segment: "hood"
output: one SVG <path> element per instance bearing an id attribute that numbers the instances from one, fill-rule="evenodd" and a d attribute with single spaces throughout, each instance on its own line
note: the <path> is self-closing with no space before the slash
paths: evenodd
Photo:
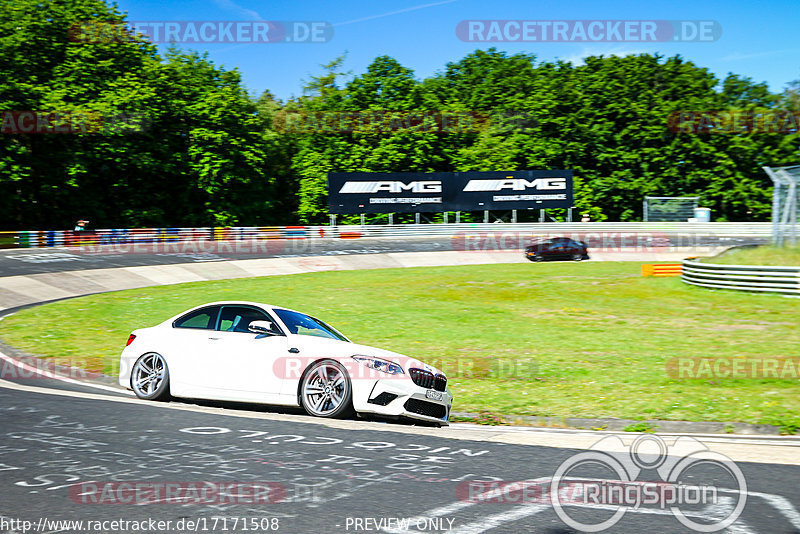
<path id="1" fill-rule="evenodd" d="M 290 335 L 290 345 L 301 350 L 303 354 L 308 355 L 316 350 L 321 350 L 326 355 L 342 358 L 350 357 L 356 355 L 372 356 L 395 362 L 401 365 L 406 372 L 412 367 L 423 369 L 435 374 L 445 374 L 440 370 L 423 362 L 422 360 L 395 352 L 366 345 L 321 337 L 300 335 Z"/>

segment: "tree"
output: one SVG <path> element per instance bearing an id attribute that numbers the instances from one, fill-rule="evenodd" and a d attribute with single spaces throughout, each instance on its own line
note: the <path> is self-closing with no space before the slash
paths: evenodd
<path id="1" fill-rule="evenodd" d="M 218 68 L 204 56 L 171 49 L 161 58 L 152 44 L 126 31 L 122 14 L 100 0 L 82 0 L 37 2 L 0 0 L 0 63 L 4 66 L 0 79 L 0 109 L 36 112 L 39 116 L 52 112 L 73 117 L 87 117 L 86 129 L 75 128 L 69 133 L 13 133 L 0 136 L 0 226 L 8 228 L 67 228 L 78 218 L 91 218 L 93 226 L 253 224 L 268 217 L 273 204 L 270 177 L 265 174 L 265 142 L 256 106 L 243 89 L 239 73 Z"/>

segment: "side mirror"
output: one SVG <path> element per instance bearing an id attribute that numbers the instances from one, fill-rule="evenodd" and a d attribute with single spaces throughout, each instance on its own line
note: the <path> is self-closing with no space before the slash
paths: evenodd
<path id="1" fill-rule="evenodd" d="M 275 335 L 279 333 L 273 323 L 269 321 L 258 320 L 250 322 L 248 326 L 248 330 L 253 333 L 260 334 L 271 335 Z"/>

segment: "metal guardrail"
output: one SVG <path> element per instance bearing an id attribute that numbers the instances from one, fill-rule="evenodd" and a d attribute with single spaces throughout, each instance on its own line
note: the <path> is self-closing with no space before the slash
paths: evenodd
<path id="1" fill-rule="evenodd" d="M 800 267 L 737 265 L 733 265 L 706 263 L 687 259 L 682 262 L 682 281 L 689 284 L 709 288 L 762 292 L 774 292 L 788 294 L 800 294 Z"/>
<path id="2" fill-rule="evenodd" d="M 618 232 L 664 234 L 664 236 L 675 235 L 707 235 L 730 236 L 769 237 L 771 233 L 771 223 L 683 223 L 661 222 L 594 222 L 590 223 L 467 223 L 449 224 L 421 224 L 349 226 L 338 226 L 339 231 L 362 232 L 370 237 L 391 236 L 431 236 L 454 235 L 472 231 L 477 232 L 525 232 L 533 235 L 540 234 Z"/>
<path id="3" fill-rule="evenodd" d="M 106 229 L 82 232 L 62 231 L 30 231 L 0 232 L 0 248 L 29 248 L 134 243 L 161 243 L 165 242 L 243 240 L 382 237 L 444 237 L 463 236 L 476 233 L 512 233 L 525 236 L 564 235 L 591 240 L 610 235 L 622 238 L 627 234 L 632 238 L 671 239 L 674 245 L 690 242 L 697 236 L 717 238 L 723 245 L 728 238 L 743 238 L 766 242 L 771 234 L 771 223 L 723 223 L 627 222 L 594 222 L 590 223 L 489 223 L 370 225 L 235 227 L 174 228 Z"/>

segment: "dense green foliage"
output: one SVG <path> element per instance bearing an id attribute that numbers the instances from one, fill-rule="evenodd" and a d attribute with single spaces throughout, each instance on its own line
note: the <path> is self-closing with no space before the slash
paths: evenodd
<path id="1" fill-rule="evenodd" d="M 267 92 L 258 97 L 248 94 L 237 71 L 219 67 L 202 55 L 171 49 L 162 54 L 141 38 L 83 41 L 70 38 L 70 28 L 87 21 L 122 22 L 125 16 L 101 0 L 0 0 L 0 110 L 72 113 L 103 117 L 102 128 L 84 133 L 60 134 L 3 133 L 0 137 L 0 228 L 64 228 L 80 217 L 91 219 L 94 227 L 232 224 L 246 225 L 326 221 L 326 173 L 330 171 L 444 171 L 567 168 L 576 172 L 576 206 L 595 220 L 640 220 L 643 196 L 699 195 L 716 220 L 767 220 L 770 213 L 771 183 L 760 167 L 798 164 L 797 122 L 779 131 L 686 133 L 671 122 L 677 112 L 737 110 L 749 113 L 786 109 L 800 115 L 797 81 L 779 95 L 746 77 L 730 74 L 723 80 L 679 56 L 640 55 L 586 58 L 585 64 L 539 62 L 531 55 L 479 49 L 424 80 L 389 56 L 377 57 L 365 72 L 352 77 L 341 70 L 345 59 L 337 58 L 307 84 L 304 96 L 282 103 Z M 414 112 L 477 117 L 469 128 L 381 128 Z M 353 113 L 384 112 L 385 122 L 373 121 L 367 127 L 329 129 L 320 118 L 337 119 Z"/>

